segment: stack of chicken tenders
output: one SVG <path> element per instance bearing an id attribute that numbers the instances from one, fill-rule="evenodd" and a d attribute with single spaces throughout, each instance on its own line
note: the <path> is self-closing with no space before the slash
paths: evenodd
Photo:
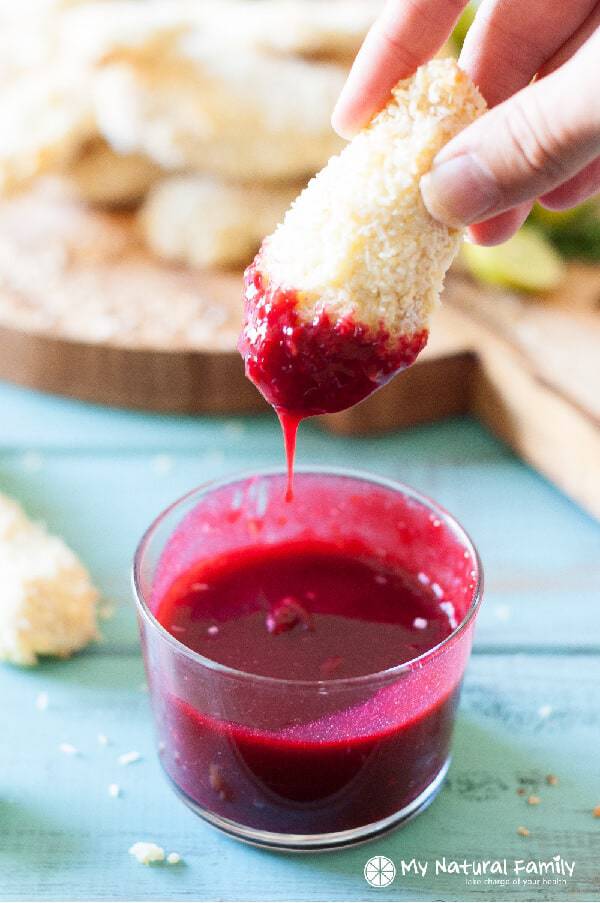
<path id="1" fill-rule="evenodd" d="M 57 176 L 73 197 L 93 210 L 133 211 L 132 226 L 157 259 L 203 269 L 238 269 L 250 262 L 263 236 L 271 231 L 309 178 L 340 150 L 341 142 L 330 126 L 330 114 L 352 59 L 380 5 L 369 0 L 22 0 L 17 4 L 3 4 L 0 13 L 0 194 L 6 197 L 30 188 L 40 177 Z"/>

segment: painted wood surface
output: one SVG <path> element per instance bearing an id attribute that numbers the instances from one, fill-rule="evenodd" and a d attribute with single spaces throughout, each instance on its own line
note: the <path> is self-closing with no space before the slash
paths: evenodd
<path id="1" fill-rule="evenodd" d="M 377 438 L 349 439 L 327 435 L 307 424 L 300 437 L 299 463 L 353 466 L 403 480 L 437 498 L 463 522 L 480 548 L 488 582 L 472 659 L 466 678 L 449 780 L 433 807 L 405 829 L 362 847 L 328 854 L 286 855 L 257 850 L 226 839 L 194 817 L 170 792 L 157 765 L 128 580 L 129 565 L 136 542 L 151 518 L 182 492 L 211 477 L 282 463 L 280 436 L 272 418 L 181 418 L 110 411 L 3 386 L 0 391 L 0 489 L 20 499 L 30 512 L 64 535 L 88 564 L 104 595 L 116 605 L 116 616 L 104 624 L 104 642 L 69 662 L 49 662 L 31 671 L 0 667 L 3 708 L 0 733 L 0 900 L 429 900 L 600 900 L 600 821 L 591 815 L 600 798 L 600 527 L 472 420 L 455 420 Z M 573 877 L 561 885 L 466 885 L 464 875 L 434 874 L 436 859 L 550 859 L 557 854 L 576 863 Z M 369 889 L 361 874 L 366 859 L 377 854 L 389 855 L 398 866 L 414 857 L 429 864 L 427 877 L 399 876 L 388 890 Z M 184 856 L 185 865 L 143 868 L 127 854 L 129 845 L 139 839 L 150 839 Z M 118 754 L 137 749 L 143 760 L 127 767 L 117 765 Z M 57 749 L 65 741 L 81 749 L 81 756 L 67 757 Z M 516 791 L 519 785 L 542 799 L 532 807 Z M 34 700 L 41 691 L 48 692 L 48 710 L 37 711 Z M 112 781 L 122 785 L 122 797 L 113 800 L 106 789 Z M 97 744 L 98 732 L 111 738 L 107 748 Z M 559 776 L 557 787 L 545 783 L 548 772 Z M 531 830 L 529 838 L 516 835 L 520 824 Z"/>

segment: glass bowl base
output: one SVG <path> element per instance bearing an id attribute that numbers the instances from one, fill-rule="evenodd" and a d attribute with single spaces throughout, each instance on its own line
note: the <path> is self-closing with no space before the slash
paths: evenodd
<path id="1" fill-rule="evenodd" d="M 277 850 L 297 852 L 322 851 L 351 846 L 366 842 L 389 832 L 406 824 L 429 806 L 441 789 L 450 764 L 449 756 L 433 781 L 409 804 L 397 812 L 376 822 L 342 831 L 318 834 L 292 834 L 266 831 L 247 826 L 208 811 L 185 794 L 167 774 L 167 778 L 179 798 L 197 815 L 224 833 L 241 841 L 255 846 Z"/>

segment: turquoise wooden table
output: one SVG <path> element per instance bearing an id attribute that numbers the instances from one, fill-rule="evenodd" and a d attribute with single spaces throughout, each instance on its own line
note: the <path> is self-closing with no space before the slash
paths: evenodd
<path id="1" fill-rule="evenodd" d="M 0 666 L 2 713 L 0 740 L 0 900 L 61 900 L 557 900 L 600 900 L 600 821 L 591 814 L 600 799 L 600 527 L 472 421 L 453 421 L 379 438 L 352 440 L 333 438 L 306 424 L 298 448 L 300 462 L 354 466 L 400 479 L 437 498 L 461 520 L 479 545 L 486 571 L 487 589 L 464 689 L 449 780 L 431 809 L 404 829 L 367 845 L 333 853 L 296 855 L 261 851 L 228 839 L 200 821 L 176 799 L 162 778 L 156 757 L 129 585 L 129 567 L 136 541 L 149 522 L 169 501 L 208 478 L 282 461 L 281 438 L 273 417 L 234 420 L 175 418 L 110 411 L 0 385 L 0 489 L 18 498 L 34 517 L 44 519 L 80 553 L 105 596 L 116 605 L 116 616 L 103 625 L 104 641 L 69 662 L 50 662 L 30 671 Z M 509 872 L 515 860 L 551 860 L 555 855 L 576 864 L 571 878 L 509 873 L 503 884 L 473 883 L 468 874 L 435 873 L 436 860 L 475 862 L 507 858 Z M 182 865 L 144 867 L 127 854 L 131 843 L 149 839 L 184 857 Z M 380 853 L 394 859 L 398 872 L 394 883 L 386 889 L 372 889 L 362 877 L 365 860 Z M 142 755 L 136 765 L 118 766 L 116 757 L 133 749 Z M 428 864 L 425 877 L 401 870 L 413 858 Z M 74 758 L 58 751 L 61 743 L 73 743 L 82 753 Z M 39 711 L 35 703 L 39 692 L 48 693 L 48 709 Z M 115 781 L 123 794 L 114 800 L 106 790 Z M 548 772 L 559 777 L 556 787 L 545 783 Z M 541 797 L 539 805 L 527 805 L 528 794 Z M 98 744 L 99 732 L 109 737 L 109 745 Z M 527 838 L 516 833 L 520 825 L 531 831 Z"/>

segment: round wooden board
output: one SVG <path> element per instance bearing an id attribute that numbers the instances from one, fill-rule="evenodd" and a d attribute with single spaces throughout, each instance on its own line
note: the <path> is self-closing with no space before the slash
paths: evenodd
<path id="1" fill-rule="evenodd" d="M 138 350 L 88 343 L 33 334 L 0 326 L 0 378 L 31 388 L 101 404 L 153 411 L 180 413 L 247 413 L 269 409 L 253 385 L 245 378 L 241 358 L 237 352 L 173 352 L 157 350 Z"/>
<path id="2" fill-rule="evenodd" d="M 53 185 L 0 205 L 0 378 L 37 389 L 99 403 L 155 411 L 185 413 L 240 413 L 266 409 L 266 403 L 247 379 L 235 343 L 241 319 L 241 273 L 204 273 L 160 263 L 142 246 L 131 216 L 90 211 Z"/>

